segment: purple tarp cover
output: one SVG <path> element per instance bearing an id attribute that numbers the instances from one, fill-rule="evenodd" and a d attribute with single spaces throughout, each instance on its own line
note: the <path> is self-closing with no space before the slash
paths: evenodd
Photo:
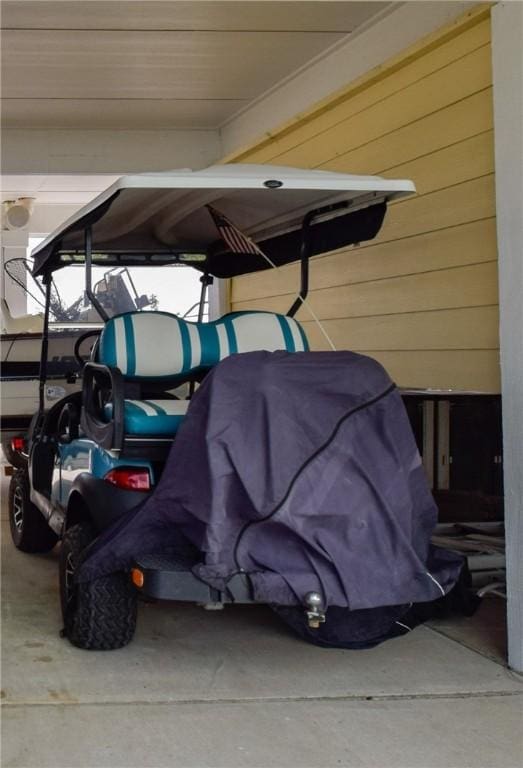
<path id="1" fill-rule="evenodd" d="M 187 539 L 202 553 L 193 573 L 215 588 L 224 589 L 229 578 L 240 570 L 250 574 L 255 600 L 284 606 L 302 604 L 306 593 L 319 590 L 328 606 L 359 609 L 432 601 L 449 592 L 458 577 L 462 564 L 461 558 L 433 558 L 429 541 L 438 516 L 401 397 L 382 366 L 371 358 L 350 352 L 254 352 L 229 356 L 208 374 L 192 399 L 187 416 L 176 437 L 161 479 L 152 495 L 99 537 L 77 575 L 81 582 L 130 566 L 136 556 L 174 552 Z"/>

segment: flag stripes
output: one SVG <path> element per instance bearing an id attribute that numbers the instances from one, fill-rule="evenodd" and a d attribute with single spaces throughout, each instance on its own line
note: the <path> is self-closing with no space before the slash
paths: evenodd
<path id="1" fill-rule="evenodd" d="M 211 206 L 206 205 L 220 235 L 230 250 L 235 253 L 259 255 L 265 258 L 262 250 L 249 238 L 245 235 L 223 214 Z"/>

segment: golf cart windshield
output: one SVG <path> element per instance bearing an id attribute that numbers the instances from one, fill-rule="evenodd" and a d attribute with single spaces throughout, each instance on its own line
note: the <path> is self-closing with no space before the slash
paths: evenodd
<path id="1" fill-rule="evenodd" d="M 161 264 L 157 267 L 148 266 L 114 267 L 94 266 L 92 270 L 93 292 L 108 317 L 126 312 L 140 310 L 164 311 L 189 318 L 196 317 L 201 290 L 198 272 L 192 269 Z M 83 268 L 75 262 L 54 273 L 52 278 L 49 321 L 53 325 L 72 325 L 79 326 L 101 322 L 101 317 L 84 291 L 85 276 Z M 5 263 L 5 272 L 27 295 L 27 314 L 33 315 L 45 312 L 45 288 L 40 277 L 33 277 L 31 273 L 33 266 L 32 259 L 13 258 Z"/>
<path id="2" fill-rule="evenodd" d="M 97 265 L 92 268 L 93 293 L 108 318 L 127 312 L 137 311 L 163 311 L 184 317 L 199 300 L 201 287 L 198 274 L 195 270 L 171 265 L 162 265 L 158 267 L 147 266 L 106 268 Z M 76 266 L 69 266 L 55 273 L 53 277 L 57 289 L 68 309 L 68 320 L 80 323 L 99 323 L 102 319 L 84 291 L 84 270 Z"/>

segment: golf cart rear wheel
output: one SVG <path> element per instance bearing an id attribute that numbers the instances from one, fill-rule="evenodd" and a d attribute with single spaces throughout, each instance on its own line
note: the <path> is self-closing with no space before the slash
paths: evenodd
<path id="1" fill-rule="evenodd" d="M 58 540 L 58 536 L 51 530 L 39 509 L 30 501 L 28 473 L 26 469 L 19 469 L 13 475 L 10 482 L 8 499 L 10 528 L 13 541 L 15 545 L 19 550 L 29 553 L 43 553 L 51 551 Z"/>
<path id="2" fill-rule="evenodd" d="M 85 548 L 93 541 L 94 533 L 89 522 L 81 522 L 68 530 L 63 537 L 59 562 L 61 606 L 64 624 L 64 633 L 72 644 L 83 649 L 92 650 L 111 650 L 123 647 L 129 643 L 135 632 L 137 612 L 137 596 L 127 574 L 120 572 L 101 577 L 88 582 L 75 583 L 75 575 Z"/>

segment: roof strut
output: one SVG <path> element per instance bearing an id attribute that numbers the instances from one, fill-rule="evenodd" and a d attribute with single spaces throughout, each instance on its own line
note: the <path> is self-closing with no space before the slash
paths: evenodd
<path id="1" fill-rule="evenodd" d="M 201 286 L 202 285 L 201 289 L 200 298 L 198 306 L 198 313 L 197 320 L 200 324 L 203 320 L 205 304 L 207 296 L 207 291 L 208 287 L 212 285 L 214 281 L 213 277 L 206 272 L 200 277 Z"/>
<path id="2" fill-rule="evenodd" d="M 88 225 L 85 229 L 85 262 L 86 294 L 103 321 L 106 322 L 110 318 L 92 290 L 92 227 Z"/>
<path id="3" fill-rule="evenodd" d="M 311 225 L 316 218 L 329 214 L 348 207 L 350 203 L 346 201 L 314 209 L 308 212 L 305 216 L 302 223 L 302 232 L 300 256 L 301 272 L 301 280 L 300 291 L 296 299 L 286 314 L 290 317 L 293 317 L 304 302 L 308 294 L 309 286 L 309 260 L 312 249 L 311 244 Z"/>
<path id="4" fill-rule="evenodd" d="M 50 276 L 46 276 L 45 281 L 45 303 L 42 336 L 42 340 L 39 375 L 39 406 L 37 422 L 35 426 L 35 433 L 38 429 L 45 409 L 45 386 L 47 375 L 47 361 L 48 351 L 49 329 L 49 320 L 51 300 L 51 280 Z"/>
<path id="5" fill-rule="evenodd" d="M 200 323 L 203 321 L 205 305 L 207 296 L 208 287 L 213 284 L 214 280 L 213 276 L 206 272 L 200 277 L 201 287 L 200 299 L 198 305 L 198 309 L 197 322 Z M 189 400 L 194 395 L 196 384 L 195 380 L 191 380 L 189 387 Z"/>

